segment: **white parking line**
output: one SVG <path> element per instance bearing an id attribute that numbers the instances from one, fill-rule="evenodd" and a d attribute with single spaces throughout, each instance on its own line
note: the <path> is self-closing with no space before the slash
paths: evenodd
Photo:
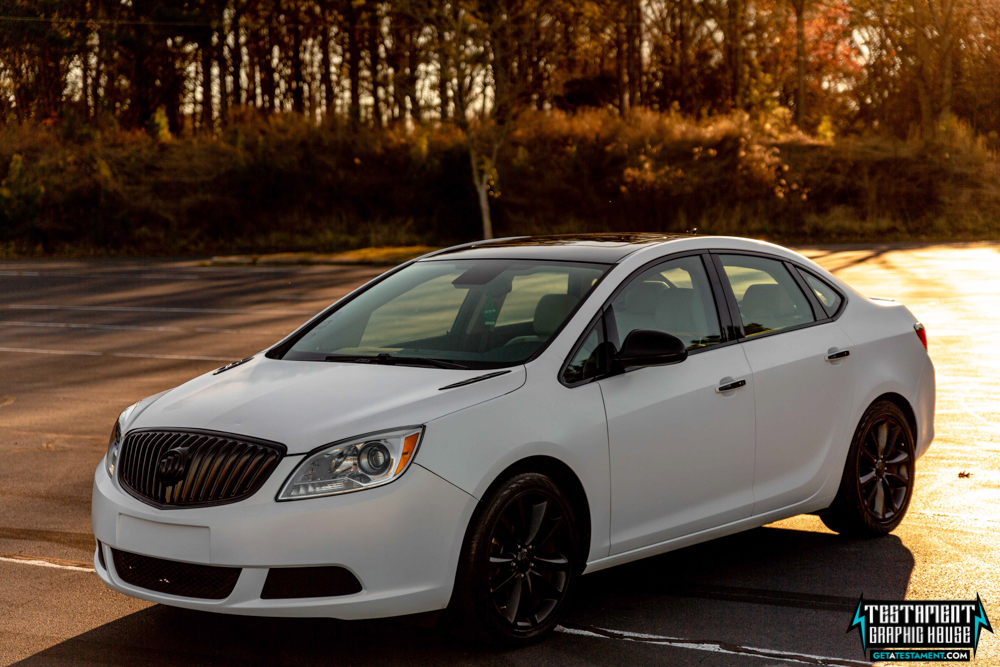
<path id="1" fill-rule="evenodd" d="M 123 358 L 138 358 L 172 360 L 209 361 L 219 361 L 226 362 L 234 360 L 234 357 L 197 356 L 131 353 L 107 353 L 96 351 L 64 350 L 0 347 L 0 352 L 25 353 L 60 355 L 99 356 L 107 356 Z"/>
<path id="2" fill-rule="evenodd" d="M 223 309 L 201 308 L 174 308 L 107 306 L 76 306 L 54 305 L 41 305 L 26 304 L 22 305 L 9 305 L 0 307 L 10 310 L 59 310 L 105 312 L 135 312 L 158 313 L 198 313 L 231 314 L 282 315 L 315 315 L 316 311 L 273 310 L 251 309 Z"/>
<path id="3" fill-rule="evenodd" d="M 783 651 L 701 640 L 696 640 L 650 634 L 595 628 L 582 628 L 560 626 L 555 627 L 556 632 L 572 635 L 603 639 L 638 642 L 715 653 L 780 660 L 786 662 L 824 667 L 869 667 L 871 663 L 844 659 Z"/>
<path id="4" fill-rule="evenodd" d="M 95 569 L 91 566 L 82 566 L 65 564 L 65 562 L 60 562 L 59 559 L 48 559 L 41 557 L 1 556 L 0 557 L 0 562 L 6 562 L 41 567 L 53 568 L 74 571 L 93 573 Z"/>

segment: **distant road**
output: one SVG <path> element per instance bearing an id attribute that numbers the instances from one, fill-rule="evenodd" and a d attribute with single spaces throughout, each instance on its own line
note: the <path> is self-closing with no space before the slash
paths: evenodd
<path id="1" fill-rule="evenodd" d="M 621 664 L 765 666 L 776 664 L 852 665 L 864 660 L 858 636 L 844 633 L 860 592 L 869 598 L 970 599 L 979 591 L 995 624 L 1000 616 L 1000 315 L 1000 244 L 811 248 L 803 251 L 864 293 L 901 300 L 925 324 L 938 374 L 937 440 L 918 466 L 916 494 L 907 519 L 891 537 L 870 541 L 847 540 L 828 533 L 814 516 L 798 517 L 768 527 L 587 576 L 565 631 L 532 648 L 509 654 L 478 654 L 428 627 L 428 618 L 359 622 L 225 617 L 152 605 L 104 589 L 92 571 L 93 542 L 89 517 L 91 481 L 116 415 L 127 404 L 267 347 L 320 309 L 385 269 L 365 267 L 199 268 L 191 262 L 117 261 L 0 262 L 0 665 L 26 659 L 25 664 L 243 664 L 247 662 L 311 664 Z M 984 632 L 977 657 L 978 664 L 1000 664 L 1000 640 Z"/>

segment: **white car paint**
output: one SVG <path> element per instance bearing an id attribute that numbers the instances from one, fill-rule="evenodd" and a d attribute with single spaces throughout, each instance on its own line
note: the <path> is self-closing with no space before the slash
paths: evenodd
<path id="1" fill-rule="evenodd" d="M 273 440 L 287 445 L 288 453 L 258 492 L 243 501 L 219 506 L 161 510 L 135 499 L 100 465 L 95 473 L 92 510 L 94 534 L 104 545 L 105 568 L 95 552 L 95 567 L 105 585 L 129 595 L 170 605 L 239 614 L 368 618 L 443 609 L 449 602 L 465 532 L 479 501 L 508 467 L 536 456 L 556 459 L 574 473 L 584 492 L 591 527 L 586 573 L 828 506 L 836 494 L 852 434 L 866 408 L 883 393 L 897 393 L 911 406 L 917 426 L 917 455 L 925 453 L 933 437 L 934 367 L 912 329 L 916 319 L 900 304 L 869 300 L 803 256 L 772 244 L 733 238 L 688 237 L 641 245 L 617 262 L 539 357 L 488 380 L 443 391 L 441 387 L 484 374 L 480 371 L 273 360 L 262 355 L 220 375 L 207 374 L 139 403 L 124 428 L 201 428 Z M 671 254 L 705 248 L 758 251 L 799 263 L 847 295 L 847 304 L 836 321 L 705 351 L 675 366 L 642 369 L 571 388 L 558 381 L 559 374 L 574 345 L 615 289 L 642 266 Z M 426 428 L 413 465 L 392 484 L 339 495 L 276 503 L 276 493 L 307 452 L 323 444 L 379 430 L 421 424 Z M 109 547 L 180 561 L 244 568 L 231 597 L 218 601 L 176 597 L 130 586 L 114 572 Z M 333 598 L 262 600 L 259 596 L 269 567 L 340 564 L 363 583 L 361 593 Z M 747 386 L 721 395 L 714 390 L 725 379 L 746 379 Z M 851 357 L 834 365 L 824 358 L 833 348 L 850 350 Z M 503 258 L 505 247 L 485 246 L 479 254 Z"/>

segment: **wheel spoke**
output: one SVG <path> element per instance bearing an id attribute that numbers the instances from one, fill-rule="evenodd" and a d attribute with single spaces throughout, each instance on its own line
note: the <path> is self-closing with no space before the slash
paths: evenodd
<path id="1" fill-rule="evenodd" d="M 905 477 L 899 474 L 891 472 L 887 472 L 885 475 L 886 482 L 890 484 L 890 487 L 897 486 L 906 487 L 908 483 L 908 479 Z"/>
<path id="2" fill-rule="evenodd" d="M 877 492 L 877 484 L 871 485 L 870 490 L 867 494 L 865 498 L 865 504 L 874 514 L 874 499 Z"/>
<path id="3" fill-rule="evenodd" d="M 509 597 L 506 604 L 505 615 L 508 621 L 513 624 L 515 621 L 516 615 L 521 602 L 523 580 L 518 576 L 515 580 Z"/>
<path id="4" fill-rule="evenodd" d="M 563 517 L 560 516 L 553 520 L 551 525 L 547 531 L 540 540 L 533 544 L 536 548 L 540 548 L 544 546 L 553 538 L 563 521 Z"/>
<path id="5" fill-rule="evenodd" d="M 876 508 L 876 513 L 879 518 L 884 518 L 885 514 L 885 491 L 881 481 L 876 484 L 876 496 L 875 500 Z"/>
<path id="6" fill-rule="evenodd" d="M 537 535 L 544 519 L 548 508 L 548 502 L 542 502 L 536 504 L 531 507 L 531 517 L 530 522 L 525 540 L 525 544 L 531 544 Z"/>
<path id="7" fill-rule="evenodd" d="M 541 573 L 535 570 L 529 570 L 528 575 L 529 581 L 533 576 L 535 581 L 533 590 L 537 593 L 540 600 L 558 600 L 562 593 L 562 590 L 556 586 L 550 581 L 545 578 Z"/>
<path id="8" fill-rule="evenodd" d="M 491 595 L 494 594 L 505 586 L 518 576 L 516 571 L 512 571 L 503 581 L 495 586 L 491 586 L 490 591 Z"/>
<path id="9" fill-rule="evenodd" d="M 868 485 L 876 476 L 876 472 L 873 470 L 861 476 L 860 476 L 859 480 L 862 488 Z"/>
<path id="10" fill-rule="evenodd" d="M 897 443 L 902 430 L 899 424 L 892 424 L 892 431 L 886 449 L 887 455 L 897 450 Z"/>
<path id="11" fill-rule="evenodd" d="M 877 459 L 877 456 L 873 454 L 869 451 L 867 447 L 863 446 L 860 449 L 860 454 L 866 458 L 874 465 Z"/>
<path id="12" fill-rule="evenodd" d="M 503 555 L 496 556 L 490 555 L 489 561 L 491 565 L 506 565 L 512 563 L 515 557 Z"/>
<path id="13" fill-rule="evenodd" d="M 568 558 L 560 554 L 552 554 L 554 555 L 536 556 L 534 559 L 535 566 L 540 569 L 558 571 L 568 571 L 570 564 Z"/>
<path id="14" fill-rule="evenodd" d="M 878 426 L 877 435 L 877 442 L 878 452 L 880 456 L 884 453 L 887 444 L 888 430 L 888 422 L 883 422 Z"/>
<path id="15" fill-rule="evenodd" d="M 893 457 L 886 460 L 886 463 L 892 465 L 896 465 L 904 462 L 909 460 L 909 455 L 904 451 L 899 450 Z"/>

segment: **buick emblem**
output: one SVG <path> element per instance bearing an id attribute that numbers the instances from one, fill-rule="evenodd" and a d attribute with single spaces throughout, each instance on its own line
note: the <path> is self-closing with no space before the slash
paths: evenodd
<path id="1" fill-rule="evenodd" d="M 167 451 L 161 456 L 157 465 L 157 475 L 160 482 L 167 486 L 173 485 L 184 477 L 186 471 L 188 459 L 187 455 L 188 451 L 187 448 L 175 448 Z"/>

